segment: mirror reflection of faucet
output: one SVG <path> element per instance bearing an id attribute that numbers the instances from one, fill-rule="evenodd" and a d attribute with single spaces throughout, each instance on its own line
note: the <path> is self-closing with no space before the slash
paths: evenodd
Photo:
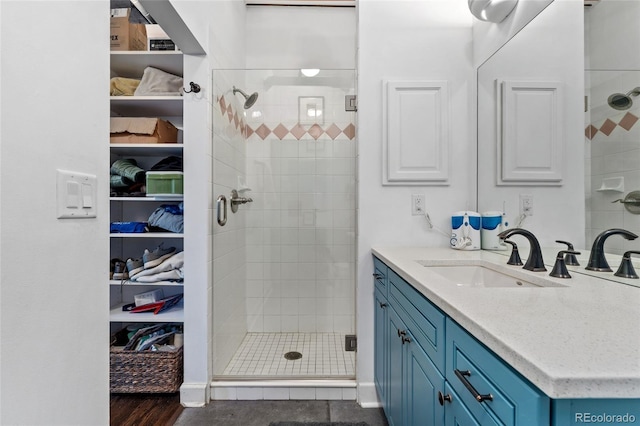
<path id="1" fill-rule="evenodd" d="M 626 230 L 618 228 L 613 228 L 601 232 L 594 240 L 589 259 L 588 264 L 585 269 L 594 271 L 611 272 L 612 271 L 605 257 L 604 244 L 607 238 L 613 235 L 620 235 L 629 240 L 633 240 L 639 237 L 635 234 Z"/>

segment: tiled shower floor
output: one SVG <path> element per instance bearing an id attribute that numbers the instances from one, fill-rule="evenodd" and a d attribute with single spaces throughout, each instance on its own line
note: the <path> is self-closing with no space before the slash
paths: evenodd
<path id="1" fill-rule="evenodd" d="M 344 334 L 336 333 L 248 333 L 224 372 L 224 376 L 276 376 L 280 378 L 284 376 L 314 378 L 341 377 L 339 378 L 355 377 L 355 351 L 344 352 Z M 302 358 L 297 360 L 288 360 L 284 358 L 285 352 L 296 351 L 302 353 Z"/>

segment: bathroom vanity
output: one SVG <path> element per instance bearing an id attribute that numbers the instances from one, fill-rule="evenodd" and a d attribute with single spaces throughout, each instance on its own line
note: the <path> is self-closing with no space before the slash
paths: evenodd
<path id="1" fill-rule="evenodd" d="M 640 420 L 640 288 L 575 273 L 571 279 L 552 278 L 545 272 L 532 272 L 506 264 L 506 256 L 485 251 L 466 252 L 434 248 L 374 248 L 375 340 L 375 384 L 390 425 L 401 426 L 434 424 L 527 425 L 632 424 Z"/>

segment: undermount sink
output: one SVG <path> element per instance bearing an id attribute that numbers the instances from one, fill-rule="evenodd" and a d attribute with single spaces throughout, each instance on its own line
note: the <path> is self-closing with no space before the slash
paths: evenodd
<path id="1" fill-rule="evenodd" d="M 459 287 L 480 288 L 524 288 L 565 287 L 541 277 L 530 280 L 515 277 L 492 269 L 484 266 L 474 265 L 455 265 L 445 266 L 429 265 L 425 262 L 417 261 L 432 272 L 451 282 Z"/>

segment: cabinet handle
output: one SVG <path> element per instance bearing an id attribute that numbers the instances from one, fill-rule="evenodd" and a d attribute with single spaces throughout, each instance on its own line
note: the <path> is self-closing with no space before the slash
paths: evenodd
<path id="1" fill-rule="evenodd" d="M 452 396 L 449 394 L 444 394 L 440 391 L 438 391 L 438 400 L 441 406 L 444 406 L 444 403 L 445 401 L 452 402 Z"/>
<path id="2" fill-rule="evenodd" d="M 376 280 L 380 280 L 384 279 L 384 276 L 380 274 L 376 273 L 374 273 L 373 276 Z"/>
<path id="3" fill-rule="evenodd" d="M 406 343 L 410 343 L 411 341 L 412 340 L 408 337 L 406 337 L 403 335 L 401 339 L 402 341 L 403 346 Z"/>
<path id="4" fill-rule="evenodd" d="M 406 330 L 402 330 L 402 331 L 399 329 L 397 329 L 397 333 L 400 338 L 404 336 L 406 336 Z"/>
<path id="5" fill-rule="evenodd" d="M 454 373 L 458 378 L 465 386 L 473 396 L 478 402 L 482 402 L 486 400 L 492 401 L 494 397 L 490 394 L 483 395 L 477 392 L 471 383 L 467 379 L 466 377 L 471 376 L 471 371 L 467 370 L 462 371 L 454 368 Z"/>
<path id="6" fill-rule="evenodd" d="M 385 308 L 389 305 L 387 303 L 379 302 L 380 309 L 381 308 Z"/>

